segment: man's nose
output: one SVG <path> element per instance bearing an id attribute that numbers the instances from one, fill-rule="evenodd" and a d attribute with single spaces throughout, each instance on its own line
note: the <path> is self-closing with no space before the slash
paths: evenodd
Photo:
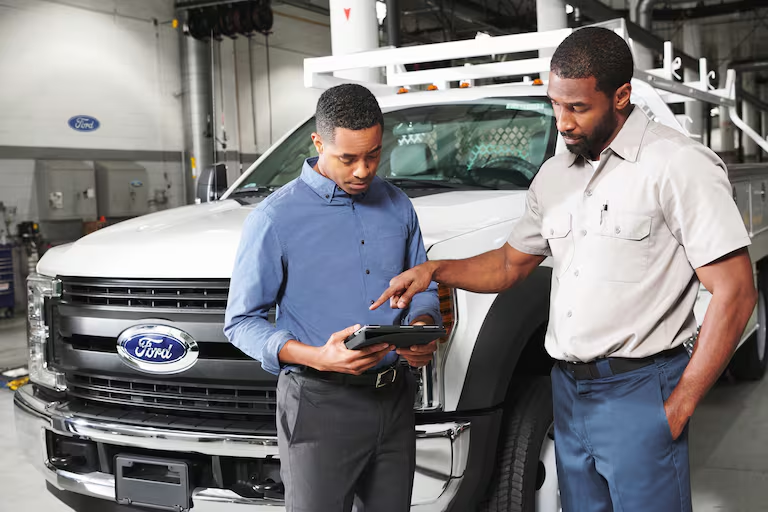
<path id="1" fill-rule="evenodd" d="M 364 159 L 355 169 L 353 175 L 356 179 L 361 180 L 367 180 L 371 175 L 375 171 L 372 165 Z"/>
<path id="2" fill-rule="evenodd" d="M 561 108 L 558 113 L 556 121 L 557 128 L 559 132 L 563 133 L 567 133 L 573 131 L 577 126 L 573 114 L 565 108 Z"/>

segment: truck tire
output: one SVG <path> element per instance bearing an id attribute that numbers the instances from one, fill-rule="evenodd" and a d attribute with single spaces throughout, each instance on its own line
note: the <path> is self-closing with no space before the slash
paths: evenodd
<path id="1" fill-rule="evenodd" d="M 766 346 L 768 331 L 768 314 L 766 300 L 766 295 L 768 291 L 768 275 L 761 273 L 758 276 L 757 330 L 735 353 L 730 364 L 730 369 L 733 376 L 741 380 L 761 380 L 765 374 L 768 361 L 766 354 Z"/>
<path id="2" fill-rule="evenodd" d="M 513 381 L 511 389 L 515 392 L 506 405 L 495 470 L 485 501 L 477 508 L 481 512 L 557 512 L 561 510 L 555 462 L 552 391 L 550 377 L 529 377 Z"/>

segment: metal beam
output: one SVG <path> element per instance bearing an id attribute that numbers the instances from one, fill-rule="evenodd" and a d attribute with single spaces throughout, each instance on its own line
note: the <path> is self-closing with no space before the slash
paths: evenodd
<path id="1" fill-rule="evenodd" d="M 622 17 L 626 19 L 628 33 L 633 40 L 646 47 L 658 53 L 663 53 L 664 41 L 638 25 L 629 21 L 628 16 L 622 14 L 618 11 L 612 9 L 598 0 L 568 0 L 569 4 L 579 9 L 582 13 L 596 22 L 605 21 Z M 674 53 L 681 58 L 683 66 L 691 69 L 698 70 L 699 66 L 698 59 L 678 50 Z"/>
<path id="2" fill-rule="evenodd" d="M 387 9 L 385 21 L 386 23 L 386 30 L 388 45 L 394 47 L 399 47 L 401 44 L 400 9 L 399 0 L 386 0 L 386 5 Z"/>
<path id="3" fill-rule="evenodd" d="M 736 91 L 736 95 L 737 101 L 742 100 L 747 102 L 751 104 L 758 109 L 762 111 L 768 112 L 768 102 L 763 101 L 757 96 L 745 90 L 741 87 L 737 85 Z"/>
<path id="4" fill-rule="evenodd" d="M 177 0 L 175 6 L 176 10 L 186 10 L 240 2 L 248 0 Z M 325 8 L 303 0 L 276 0 L 272 2 L 272 7 L 277 7 L 281 5 L 287 5 L 313 12 L 320 15 L 329 16 L 329 10 Z"/>
<path id="5" fill-rule="evenodd" d="M 716 3 L 718 4 L 701 5 L 691 8 L 672 8 L 654 9 L 652 13 L 652 19 L 655 21 L 677 21 L 685 19 L 695 19 L 719 16 L 742 12 L 749 12 L 761 8 L 768 7 L 768 0 L 741 0 L 739 1 Z M 619 13 L 623 16 L 628 16 L 628 11 L 622 9 Z"/>
<path id="6" fill-rule="evenodd" d="M 740 60 L 732 61 L 728 64 L 728 68 L 743 72 L 759 71 L 768 70 L 768 56 L 763 57 L 757 57 L 746 60 Z"/>

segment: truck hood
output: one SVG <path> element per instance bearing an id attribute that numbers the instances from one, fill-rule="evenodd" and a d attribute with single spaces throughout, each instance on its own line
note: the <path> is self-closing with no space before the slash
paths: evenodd
<path id="1" fill-rule="evenodd" d="M 254 205 L 242 205 L 233 199 L 218 202 L 177 208 L 132 219 L 98 231 L 70 244 L 50 249 L 38 263 L 38 271 L 44 275 L 115 278 L 154 278 L 177 279 L 208 278 L 230 278 L 243 224 Z M 412 200 L 419 218 L 426 247 L 463 234 L 520 217 L 524 211 L 525 191 L 458 191 L 420 197 Z"/>

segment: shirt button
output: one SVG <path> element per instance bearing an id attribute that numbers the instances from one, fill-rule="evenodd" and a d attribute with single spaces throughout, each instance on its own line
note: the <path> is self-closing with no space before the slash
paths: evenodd
<path id="1" fill-rule="evenodd" d="M 575 270 L 574 272 L 574 276 L 577 277 L 579 276 L 579 270 Z"/>
<path id="2" fill-rule="evenodd" d="M 371 300 L 370 303 L 372 305 L 376 302 L 373 300 Z"/>
<path id="3" fill-rule="evenodd" d="M 365 270 L 366 274 L 370 274 L 370 270 L 368 269 Z"/>
<path id="4" fill-rule="evenodd" d="M 572 317 L 572 311 L 568 311 L 567 313 L 567 317 L 569 318 Z"/>
<path id="5" fill-rule="evenodd" d="M 550 235 L 553 235 L 554 233 L 554 229 L 551 229 L 550 231 Z"/>
<path id="6" fill-rule="evenodd" d="M 589 197 L 593 196 L 592 195 L 592 191 L 593 190 L 589 189 L 586 191 L 586 195 Z"/>
<path id="7" fill-rule="evenodd" d="M 581 232 L 582 236 L 586 236 L 587 234 L 587 230 L 582 230 Z"/>
<path id="8" fill-rule="evenodd" d="M 364 245 L 365 243 L 365 241 L 363 240 L 361 240 L 361 244 Z"/>
<path id="9" fill-rule="evenodd" d="M 326 199 L 329 199 L 330 197 L 327 193 L 325 196 Z"/>
<path id="10" fill-rule="evenodd" d="M 622 233 L 621 232 L 621 229 L 618 225 L 615 229 L 615 233 L 618 234 Z"/>

